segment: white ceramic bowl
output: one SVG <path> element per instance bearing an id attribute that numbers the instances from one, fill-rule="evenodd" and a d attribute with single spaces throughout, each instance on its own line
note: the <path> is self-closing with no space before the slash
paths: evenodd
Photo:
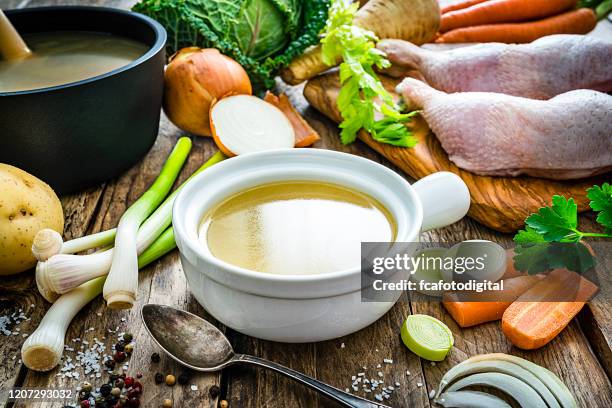
<path id="1" fill-rule="evenodd" d="M 332 151 L 315 149 L 288 149 L 249 154 L 226 160 L 200 174 L 187 184 L 179 194 L 173 207 L 173 225 L 182 263 L 191 291 L 202 306 L 219 321 L 237 331 L 263 339 L 286 342 L 306 342 L 326 340 L 349 334 L 367 326 L 381 317 L 393 306 L 394 302 L 361 302 L 360 267 L 326 274 L 310 275 L 278 275 L 251 271 L 229 264 L 214 257 L 198 238 L 198 229 L 205 212 L 233 194 L 258 185 L 281 181 L 302 180 L 315 180 L 342 185 L 368 194 L 376 199 L 388 209 L 397 223 L 397 241 L 410 242 L 418 241 L 421 231 L 447 225 L 463 218 L 469 207 L 469 193 L 463 181 L 452 173 L 442 172 L 426 177 L 412 186 L 403 178 L 386 167 L 361 157 Z"/>

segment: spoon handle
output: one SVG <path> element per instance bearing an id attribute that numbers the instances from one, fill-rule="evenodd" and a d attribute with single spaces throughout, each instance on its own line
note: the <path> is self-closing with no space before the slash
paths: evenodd
<path id="1" fill-rule="evenodd" d="M 250 364 L 270 369 L 297 381 L 309 387 L 335 401 L 345 407 L 354 408 L 390 408 L 390 407 L 372 402 L 368 400 L 355 396 L 296 371 L 281 365 L 258 357 L 241 354 L 236 354 L 233 360 L 234 363 L 241 363 Z"/>

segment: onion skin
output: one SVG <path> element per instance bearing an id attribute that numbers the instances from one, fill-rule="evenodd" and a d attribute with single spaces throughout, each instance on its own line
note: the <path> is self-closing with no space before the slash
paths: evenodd
<path id="1" fill-rule="evenodd" d="M 241 65 L 232 59 L 222 54 L 216 48 L 202 49 L 196 47 L 190 47 L 182 49 L 172 56 L 165 72 L 165 83 L 163 107 L 166 114 L 173 123 L 181 129 L 190 133 L 201 136 L 212 136 L 209 122 L 209 113 L 213 100 L 221 98 L 230 94 L 252 94 L 252 88 L 248 75 Z"/>

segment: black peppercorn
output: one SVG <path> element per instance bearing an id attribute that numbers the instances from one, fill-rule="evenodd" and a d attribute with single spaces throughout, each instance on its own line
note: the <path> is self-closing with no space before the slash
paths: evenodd
<path id="1" fill-rule="evenodd" d="M 153 353 L 151 356 L 151 361 L 154 363 L 159 363 L 160 361 L 160 355 L 157 353 Z"/>
<path id="2" fill-rule="evenodd" d="M 105 397 L 109 395 L 112 389 L 112 386 L 109 384 L 103 384 L 100 388 L 100 394 Z"/>
<path id="3" fill-rule="evenodd" d="M 163 374 L 159 373 L 156 373 L 154 379 L 156 384 L 162 384 L 160 383 L 164 382 L 164 378 Z"/>
<path id="4" fill-rule="evenodd" d="M 86 400 L 91 396 L 90 392 L 89 391 L 81 390 L 78 395 L 79 401 Z"/>
<path id="5" fill-rule="evenodd" d="M 120 351 L 118 352 L 124 351 L 125 345 L 126 344 L 122 341 L 120 341 L 115 344 L 115 351 Z"/>
<path id="6" fill-rule="evenodd" d="M 116 364 L 114 360 L 113 359 L 109 359 L 104 362 L 104 363 L 107 368 L 112 370 L 113 369 L 115 368 L 115 364 Z"/>
<path id="7" fill-rule="evenodd" d="M 132 334 L 128 333 L 125 333 L 123 336 L 123 341 L 126 343 L 132 342 L 133 338 Z"/>
<path id="8" fill-rule="evenodd" d="M 188 383 L 190 378 L 189 373 L 185 372 L 184 372 L 180 374 L 178 378 L 178 383 L 182 385 L 184 385 Z"/>
<path id="9" fill-rule="evenodd" d="M 115 371 L 114 371 L 110 373 L 109 377 L 112 382 L 114 382 L 118 377 L 119 379 L 119 374 Z"/>
<path id="10" fill-rule="evenodd" d="M 122 389 L 124 386 L 124 380 L 120 378 L 118 378 L 114 383 L 115 387 Z"/>
<path id="11" fill-rule="evenodd" d="M 220 392 L 220 388 L 216 385 L 214 385 L 209 388 L 209 393 L 210 397 L 214 399 L 214 398 L 218 397 Z"/>

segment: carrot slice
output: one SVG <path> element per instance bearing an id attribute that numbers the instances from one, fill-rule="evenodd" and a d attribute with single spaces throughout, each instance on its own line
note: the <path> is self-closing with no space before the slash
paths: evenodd
<path id="1" fill-rule="evenodd" d="M 460 327 L 469 327 L 480 324 L 501 319 L 504 312 L 518 297 L 541 280 L 543 276 L 537 275 L 528 275 L 524 276 L 519 276 L 503 280 L 504 287 L 503 291 L 475 292 L 448 292 L 444 294 L 442 303 L 446 310 L 450 314 Z"/>
<path id="2" fill-rule="evenodd" d="M 551 272 L 543 279 L 524 293 L 511 305 L 505 311 L 502 318 L 502 330 L 509 340 L 517 347 L 528 350 L 540 348 L 549 342 L 565 328 L 584 305 L 598 290 L 596 285 L 574 272 L 564 269 L 559 269 Z"/>
<path id="3" fill-rule="evenodd" d="M 306 147 L 310 146 L 320 139 L 320 137 L 317 132 L 313 129 L 295 109 L 291 104 L 287 96 L 284 94 L 277 96 L 269 91 L 267 91 L 264 100 L 274 105 L 282 111 L 289 120 L 295 132 L 295 147 Z"/>

